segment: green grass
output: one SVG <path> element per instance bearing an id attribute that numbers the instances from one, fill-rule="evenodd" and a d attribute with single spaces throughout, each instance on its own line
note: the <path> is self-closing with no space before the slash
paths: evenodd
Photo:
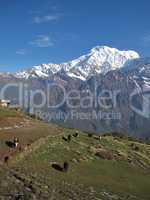
<path id="1" fill-rule="evenodd" d="M 13 117 L 17 117 L 21 115 L 17 113 L 19 112 L 6 108 L 4 108 L 0 107 L 0 118 L 4 118 Z"/>
<path id="2" fill-rule="evenodd" d="M 69 184 L 72 190 L 76 190 L 77 185 L 84 188 L 79 193 L 79 198 L 82 199 L 83 191 L 86 190 L 88 195 L 88 188 L 94 188 L 95 193 L 94 195 L 100 198 L 104 199 L 108 199 L 108 196 L 103 192 L 107 192 L 112 195 L 117 195 L 124 200 L 129 194 L 129 199 L 150 200 L 150 175 L 149 171 L 150 163 L 150 146 L 136 142 L 135 144 L 140 148 L 138 152 L 132 150 L 131 145 L 132 141 L 124 140 L 119 141 L 110 136 L 102 137 L 101 142 L 93 137 L 91 138 L 84 134 L 80 134 L 79 138 L 75 138 L 69 143 L 64 141 L 60 135 L 54 138 L 49 138 L 46 144 L 37 149 L 23 159 L 19 159 L 19 155 L 16 159 L 16 162 L 14 166 L 16 168 L 23 174 L 34 182 L 49 186 L 49 187 L 53 184 L 56 188 L 58 187 L 62 188 L 59 190 L 65 190 L 63 184 L 65 182 Z M 107 160 L 101 159 L 92 154 L 89 150 L 90 147 L 97 147 L 100 145 L 104 148 L 111 150 L 117 150 L 127 155 L 132 159 L 132 163 L 130 163 L 126 160 L 122 161 L 112 160 Z M 62 165 L 64 161 L 68 161 L 70 164 L 70 168 L 68 172 L 69 173 L 65 173 L 54 170 L 51 166 L 51 162 L 56 162 Z M 64 129 L 64 135 L 72 134 L 74 130 Z M 80 160 L 80 162 L 76 163 L 72 161 L 73 159 Z M 144 164 L 145 168 L 140 164 L 141 162 Z M 61 199 L 61 194 L 58 198 Z M 82 158 L 86 158 L 85 160 Z"/>

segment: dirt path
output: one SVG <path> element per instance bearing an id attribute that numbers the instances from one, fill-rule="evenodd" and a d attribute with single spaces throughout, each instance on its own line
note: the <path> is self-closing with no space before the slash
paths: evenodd
<path id="1" fill-rule="evenodd" d="M 30 125 L 30 123 L 21 122 L 17 125 L 12 126 L 8 126 L 0 127 L 0 132 L 3 131 L 7 130 L 11 130 L 23 128 L 31 126 Z"/>

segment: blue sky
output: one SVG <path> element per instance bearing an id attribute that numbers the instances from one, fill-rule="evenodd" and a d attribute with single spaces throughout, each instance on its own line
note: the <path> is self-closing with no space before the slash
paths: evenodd
<path id="1" fill-rule="evenodd" d="M 38 64 L 52 62 L 58 63 L 68 61 L 88 52 L 93 47 L 97 45 L 106 45 L 121 49 L 132 49 L 138 51 L 143 56 L 150 56 L 150 0 L 77 0 L 12 0 L 0 0 L 0 71 L 15 71 Z"/>

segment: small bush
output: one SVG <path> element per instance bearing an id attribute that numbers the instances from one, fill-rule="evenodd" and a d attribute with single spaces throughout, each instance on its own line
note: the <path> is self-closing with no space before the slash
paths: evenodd
<path id="1" fill-rule="evenodd" d="M 90 133 L 89 132 L 88 137 L 92 137 L 94 135 Z"/>
<path id="2" fill-rule="evenodd" d="M 132 150 L 137 151 L 141 150 L 140 149 L 138 146 L 133 143 L 130 144 L 132 145 L 130 145 L 132 149 Z"/>

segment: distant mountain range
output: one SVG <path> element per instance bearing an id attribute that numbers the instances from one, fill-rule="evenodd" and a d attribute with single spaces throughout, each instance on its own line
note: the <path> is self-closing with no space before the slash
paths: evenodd
<path id="1" fill-rule="evenodd" d="M 0 89 L 7 83 L 18 83 L 20 82 L 28 84 L 28 90 L 36 91 L 34 90 L 39 89 L 46 93 L 47 84 L 56 83 L 64 87 L 67 92 L 74 90 L 80 91 L 82 98 L 89 93 L 94 97 L 94 101 L 100 95 L 103 90 L 108 90 L 112 92 L 120 91 L 116 95 L 116 106 L 109 107 L 108 109 L 99 106 L 95 107 L 93 102 L 92 107 L 88 108 L 76 107 L 73 111 L 80 113 L 84 113 L 87 115 L 82 119 L 68 117 L 66 120 L 65 116 L 69 116 L 72 110 L 65 102 L 58 108 L 52 109 L 44 105 L 40 111 L 51 114 L 60 112 L 64 114 L 64 116 L 56 119 L 51 118 L 51 121 L 62 124 L 67 126 L 81 129 L 85 131 L 100 133 L 101 132 L 113 132 L 111 131 L 123 132 L 132 136 L 138 137 L 143 139 L 150 138 L 149 130 L 150 130 L 150 90 L 150 58 L 141 58 L 137 52 L 133 51 L 120 51 L 116 49 L 105 46 L 97 46 L 90 51 L 89 53 L 69 62 L 60 64 L 44 64 L 32 67 L 30 69 L 14 73 L 15 74 L 7 73 L 0 73 Z M 50 102 L 54 104 L 64 98 L 61 90 L 57 88 L 54 88 L 49 95 Z M 9 88 L 6 97 L 12 100 L 13 103 L 18 102 L 17 95 L 18 92 L 13 88 Z M 93 118 L 85 118 L 94 111 L 97 113 L 102 112 L 101 119 Z M 103 115 L 111 114 L 119 114 L 120 118 L 116 118 L 114 117 L 106 119 Z M 110 103 L 111 99 L 105 99 L 105 104 Z M 28 108 L 26 106 L 25 110 L 30 110 L 32 106 L 31 103 Z M 38 95 L 35 99 L 36 102 L 40 102 Z M 78 102 L 77 99 L 73 102 L 75 106 Z M 44 120 L 49 121 L 49 119 L 43 116 Z M 34 112 L 40 110 L 32 108 Z M 97 89 L 95 92 L 95 85 Z M 23 102 L 26 97 L 24 96 Z"/>

